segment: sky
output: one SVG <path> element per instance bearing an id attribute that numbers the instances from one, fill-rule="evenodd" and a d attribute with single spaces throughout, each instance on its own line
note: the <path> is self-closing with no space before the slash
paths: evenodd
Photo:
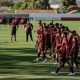
<path id="1" fill-rule="evenodd" d="M 13 2 L 20 2 L 25 0 L 13 0 Z"/>

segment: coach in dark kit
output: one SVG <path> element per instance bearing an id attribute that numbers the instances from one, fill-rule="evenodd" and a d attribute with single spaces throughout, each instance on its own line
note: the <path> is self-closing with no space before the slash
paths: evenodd
<path id="1" fill-rule="evenodd" d="M 30 35 L 30 37 L 32 42 L 33 40 L 32 34 L 33 26 L 29 21 L 29 19 L 24 27 L 26 32 L 26 42 L 28 42 L 28 39 Z"/>
<path id="2" fill-rule="evenodd" d="M 11 42 L 14 36 L 14 38 L 15 42 L 16 40 L 16 32 L 19 26 L 17 24 L 15 19 L 13 19 L 11 25 L 10 23 L 11 35 Z"/>

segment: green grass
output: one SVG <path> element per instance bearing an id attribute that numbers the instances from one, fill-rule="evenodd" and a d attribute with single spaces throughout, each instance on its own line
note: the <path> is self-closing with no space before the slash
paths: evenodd
<path id="1" fill-rule="evenodd" d="M 22 26 L 20 26 L 17 32 L 17 42 L 11 42 L 10 39 L 10 31 L 8 25 L 7 27 L 2 25 L 0 25 L 0 80 L 62 80 L 60 79 L 65 80 L 80 80 L 80 70 L 75 70 L 76 74 L 77 75 L 73 77 L 69 77 L 66 75 L 70 72 L 66 71 L 68 67 L 68 65 L 66 65 L 64 69 L 61 70 L 58 76 L 55 76 L 50 74 L 51 70 L 54 70 L 57 66 L 58 65 L 53 65 L 51 61 L 50 63 L 50 59 L 48 62 L 44 63 L 41 62 L 41 61 L 38 63 L 33 63 L 33 61 L 36 57 L 37 51 L 34 47 L 35 42 L 28 41 L 30 42 L 24 42 L 26 41 L 25 38 L 25 32 Z M 60 22 L 62 21 L 58 22 L 60 23 L 62 23 L 66 26 L 70 26 L 68 27 L 72 30 L 76 30 L 80 35 L 80 22 L 78 21 L 70 21 L 72 22 L 68 21 L 67 22 L 65 21 Z M 36 29 L 37 31 L 37 25 L 35 25 L 39 22 L 33 21 L 35 22 L 31 22 L 34 24 L 34 32 Z M 33 32 L 33 35 L 34 41 L 36 41 L 36 34 L 37 33 Z M 59 21 L 57 21 L 53 22 L 55 23 Z M 49 23 L 49 21 L 46 22 Z"/>

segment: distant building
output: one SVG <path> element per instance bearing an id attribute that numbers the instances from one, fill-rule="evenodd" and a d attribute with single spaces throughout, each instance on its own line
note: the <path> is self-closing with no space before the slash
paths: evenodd
<path id="1" fill-rule="evenodd" d="M 62 6 L 62 2 L 58 0 L 49 0 L 49 1 L 51 8 L 60 8 L 58 7 Z"/>
<path id="2" fill-rule="evenodd" d="M 14 0 L 0 0 L 0 3 L 5 2 L 12 2 Z"/>
<path id="3" fill-rule="evenodd" d="M 80 8 L 80 0 L 77 0 L 77 4 Z"/>
<path id="4" fill-rule="evenodd" d="M 26 1 L 24 0 L 0 0 L 0 3 L 5 2 L 9 2 L 16 3 Z"/>

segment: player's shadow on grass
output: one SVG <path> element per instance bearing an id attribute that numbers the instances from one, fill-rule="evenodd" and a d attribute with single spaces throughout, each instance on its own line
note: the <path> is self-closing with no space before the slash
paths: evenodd
<path id="1" fill-rule="evenodd" d="M 32 61 L 36 58 L 36 54 L 37 54 L 35 49 L 31 48 L 11 48 L 13 49 L 9 48 L 1 48 L 0 51 L 0 74 L 16 74 L 20 73 L 27 74 L 27 72 L 30 74 L 38 74 L 38 75 L 43 73 L 41 72 L 43 69 L 45 75 L 45 73 L 44 69 L 48 70 L 46 69 L 50 68 L 49 69 L 51 68 L 49 66 L 51 65 L 46 64 L 48 65 L 45 64 L 41 65 L 43 64 L 32 63 Z M 40 70 L 40 73 L 37 72 Z"/>
<path id="2" fill-rule="evenodd" d="M 10 65 L 11 66 L 16 64 L 14 63 L 27 62 L 31 62 L 35 59 L 36 51 L 35 49 L 29 48 L 11 48 L 13 49 L 9 48 L 1 48 L 0 51 L 0 66 L 3 65 Z"/>
<path id="3" fill-rule="evenodd" d="M 5 44 L 10 43 L 12 42 L 6 41 L 4 42 L 0 42 L 0 44 Z"/>
<path id="4" fill-rule="evenodd" d="M 0 52 L 1 54 L 3 53 L 7 53 L 7 52 L 14 52 L 15 53 L 15 52 L 22 53 L 22 54 L 36 54 L 37 52 L 36 52 L 36 49 L 33 48 L 0 48 Z M 1 53 L 1 52 L 3 52 Z"/>
<path id="5" fill-rule="evenodd" d="M 56 66 L 55 65 L 47 63 L 48 64 L 44 63 L 32 63 L 32 62 L 36 57 L 35 58 L 36 54 L 36 50 L 32 48 L 1 48 L 0 51 L 0 74 L 24 74 L 28 75 L 26 74 L 35 75 L 50 75 L 50 71 L 51 71 L 53 67 L 55 70 Z M 62 73 L 61 75 L 63 75 Z M 66 73 L 65 74 L 66 76 Z"/>

